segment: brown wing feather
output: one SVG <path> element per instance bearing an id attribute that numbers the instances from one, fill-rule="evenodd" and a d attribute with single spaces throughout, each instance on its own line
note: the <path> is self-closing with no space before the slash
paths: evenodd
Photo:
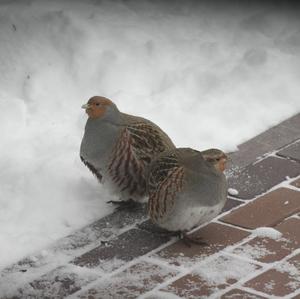
<path id="1" fill-rule="evenodd" d="M 175 196 L 181 191 L 184 183 L 184 171 L 183 167 L 179 166 L 178 162 L 175 156 L 171 154 L 163 157 L 154 162 L 154 164 L 149 175 L 149 183 L 148 187 L 149 195 L 148 209 L 150 217 L 154 220 L 161 218 L 173 207 L 174 203 Z"/>
<path id="2" fill-rule="evenodd" d="M 137 123 L 126 127 L 122 131 L 119 140 L 112 153 L 108 169 L 110 175 L 115 184 L 119 187 L 121 191 L 127 191 L 131 195 L 137 194 L 143 196 L 146 191 L 146 171 L 148 166 L 153 160 L 156 155 L 164 150 L 168 149 L 168 145 L 164 142 L 163 138 L 158 129 L 155 128 L 148 124 L 142 123 Z"/>

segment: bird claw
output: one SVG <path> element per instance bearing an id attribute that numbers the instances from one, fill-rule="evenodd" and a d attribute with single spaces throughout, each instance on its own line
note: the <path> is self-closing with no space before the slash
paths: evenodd
<path id="1" fill-rule="evenodd" d="M 119 205 L 125 202 L 123 201 L 117 201 L 112 200 L 105 202 L 108 203 Z"/>
<path id="2" fill-rule="evenodd" d="M 109 245 L 109 241 L 102 240 L 100 241 L 101 245 L 108 246 Z"/>
<path id="3" fill-rule="evenodd" d="M 169 238 L 174 236 L 178 236 L 178 233 L 176 232 L 169 231 L 159 227 L 153 224 L 145 226 L 144 223 L 139 223 L 141 224 L 137 224 L 137 227 L 142 230 L 144 230 L 152 234 L 156 235 L 160 237 L 167 237 Z"/>
<path id="4" fill-rule="evenodd" d="M 186 246 L 190 248 L 193 245 L 191 244 L 195 244 L 203 246 L 208 246 L 208 243 L 204 241 L 203 240 L 201 237 L 192 237 L 186 234 L 187 233 L 180 233 L 180 238 Z"/>
<path id="5" fill-rule="evenodd" d="M 110 200 L 112 201 L 107 201 L 107 203 L 111 203 L 115 205 L 119 205 L 114 209 L 117 211 L 124 211 L 122 210 L 134 211 L 139 210 L 141 208 L 141 204 L 136 202 L 131 199 L 130 199 L 126 201 L 116 201 Z"/>

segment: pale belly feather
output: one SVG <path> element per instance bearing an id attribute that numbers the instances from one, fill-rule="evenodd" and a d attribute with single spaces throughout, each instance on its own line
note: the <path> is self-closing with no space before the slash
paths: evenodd
<path id="1" fill-rule="evenodd" d="M 196 207 L 186 207 L 182 209 L 178 209 L 172 212 L 171 215 L 158 221 L 158 224 L 162 227 L 170 231 L 188 231 L 197 226 L 210 221 L 218 215 L 224 206 L 224 201 L 214 206 Z"/>

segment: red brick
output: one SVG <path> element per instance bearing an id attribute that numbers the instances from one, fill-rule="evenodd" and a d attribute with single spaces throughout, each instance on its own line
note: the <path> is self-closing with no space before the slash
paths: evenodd
<path id="1" fill-rule="evenodd" d="M 141 262 L 134 265 L 115 276 L 99 281 L 96 286 L 88 290 L 89 291 L 82 292 L 76 297 L 83 298 L 124 298 L 128 299 L 132 298 L 136 298 L 140 295 L 152 289 L 164 281 L 176 275 L 176 271 L 167 269 L 157 265 L 152 264 L 145 262 Z"/>
<path id="2" fill-rule="evenodd" d="M 222 213 L 226 211 L 228 211 L 234 208 L 243 203 L 242 201 L 233 199 L 234 198 L 228 198 L 226 202 L 224 207 L 223 208 L 221 212 Z"/>
<path id="3" fill-rule="evenodd" d="M 248 257 L 256 260 L 262 262 L 268 263 L 276 261 L 279 261 L 286 256 L 292 253 L 295 249 L 299 248 L 300 242 L 300 219 L 295 218 L 291 218 L 286 220 L 274 228 L 282 233 L 282 237 L 276 240 L 265 237 L 257 237 L 242 245 L 236 248 L 233 252 L 236 254 Z"/>
<path id="4" fill-rule="evenodd" d="M 271 295 L 280 296 L 284 296 L 294 292 L 300 288 L 300 254 L 292 258 L 287 261 L 280 264 L 275 268 L 269 270 L 265 272 L 251 280 L 245 283 L 245 286 Z"/>
<path id="5" fill-rule="evenodd" d="M 296 142 L 291 145 L 278 152 L 277 155 L 278 155 L 290 158 L 295 160 L 300 161 L 300 141 Z"/>
<path id="6" fill-rule="evenodd" d="M 215 289 L 215 291 L 226 288 L 229 284 L 221 284 L 217 286 L 208 284 L 199 275 L 195 274 L 188 274 L 171 284 L 166 291 L 168 291 L 184 298 L 200 298 L 207 297 L 213 293 Z"/>
<path id="7" fill-rule="evenodd" d="M 281 123 L 280 125 L 283 126 L 287 127 L 294 130 L 297 133 L 292 137 L 294 138 L 293 140 L 300 138 L 300 134 L 299 130 L 300 126 L 300 113 L 297 114 Z M 296 137 L 294 136 L 297 135 Z"/>
<path id="8" fill-rule="evenodd" d="M 250 164 L 256 160 L 256 158 L 261 156 L 265 153 L 270 151 L 273 147 L 269 146 L 271 145 L 264 144 L 257 142 L 255 138 L 253 139 L 248 141 L 238 146 L 238 151 L 229 154 L 230 159 L 227 166 L 229 170 L 230 168 L 234 169 L 236 167 L 243 168 Z"/>
<path id="9" fill-rule="evenodd" d="M 298 179 L 293 181 L 291 184 L 292 185 L 298 188 L 300 188 L 300 178 L 298 178 Z"/>
<path id="10" fill-rule="evenodd" d="M 186 275 L 175 281 L 163 289 L 161 290 L 174 293 L 185 298 L 205 298 L 235 283 L 260 267 L 250 263 L 236 258 L 224 256 L 221 256 L 207 263 L 203 263 L 191 273 Z"/>
<path id="11" fill-rule="evenodd" d="M 172 263 L 179 264 L 182 262 L 189 262 L 195 258 L 201 258 L 215 253 L 228 246 L 238 242 L 249 235 L 249 233 L 245 231 L 220 224 L 216 223 L 211 223 L 206 226 L 198 230 L 192 234 L 193 238 L 194 236 L 201 237 L 202 240 L 207 243 L 207 246 L 194 244 L 190 247 L 187 247 L 181 240 L 163 249 L 156 254 L 161 257 L 166 258 Z"/>
<path id="12" fill-rule="evenodd" d="M 71 262 L 80 266 L 93 268 L 94 267 L 99 267 L 108 272 L 116 269 L 127 262 L 132 260 L 153 250 L 170 240 L 170 236 L 164 236 L 155 234 L 142 230 L 134 228 L 128 231 L 127 231 L 110 241 L 108 245 L 103 244 L 76 258 Z M 115 263 L 116 259 L 118 259 L 118 263 Z"/>
<path id="13" fill-rule="evenodd" d="M 260 142 L 264 144 L 268 144 L 272 147 L 268 151 L 280 148 L 287 145 L 295 140 L 299 134 L 299 130 L 295 131 L 294 129 L 283 126 L 280 124 L 276 126 L 271 128 L 265 132 L 253 138 L 258 142 Z"/>
<path id="14" fill-rule="evenodd" d="M 285 180 L 287 176 L 292 177 L 297 177 L 300 173 L 300 163 L 292 160 L 274 157 L 275 156 L 270 156 L 256 163 L 249 165 L 243 169 L 234 173 L 228 177 L 228 181 L 229 187 L 236 189 L 239 192 L 237 196 L 233 196 L 243 199 L 252 199 L 257 196 L 266 192 L 276 185 Z"/>
<path id="15" fill-rule="evenodd" d="M 261 197 L 238 209 L 233 211 L 222 218 L 221 217 L 221 221 L 246 228 L 253 229 L 263 226 L 274 226 L 280 222 L 287 217 L 299 211 L 300 211 L 300 193 L 296 191 L 290 189 L 284 188 L 280 188 Z"/>

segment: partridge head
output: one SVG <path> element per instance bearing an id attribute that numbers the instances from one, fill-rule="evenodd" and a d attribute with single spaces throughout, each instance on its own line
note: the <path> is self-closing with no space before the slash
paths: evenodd
<path id="1" fill-rule="evenodd" d="M 82 108 L 85 109 L 87 114 L 89 118 L 94 119 L 100 118 L 105 119 L 113 119 L 115 114 L 119 114 L 119 112 L 116 106 L 112 101 L 107 98 L 99 96 L 95 96 L 91 98 L 90 98 L 86 104 L 82 105 Z"/>
<path id="2" fill-rule="evenodd" d="M 226 167 L 226 164 L 228 160 L 228 156 L 222 151 L 218 149 L 213 148 L 211 149 L 205 150 L 201 152 L 202 155 L 204 159 L 205 160 L 210 163 L 217 169 L 222 172 L 224 172 Z"/>

